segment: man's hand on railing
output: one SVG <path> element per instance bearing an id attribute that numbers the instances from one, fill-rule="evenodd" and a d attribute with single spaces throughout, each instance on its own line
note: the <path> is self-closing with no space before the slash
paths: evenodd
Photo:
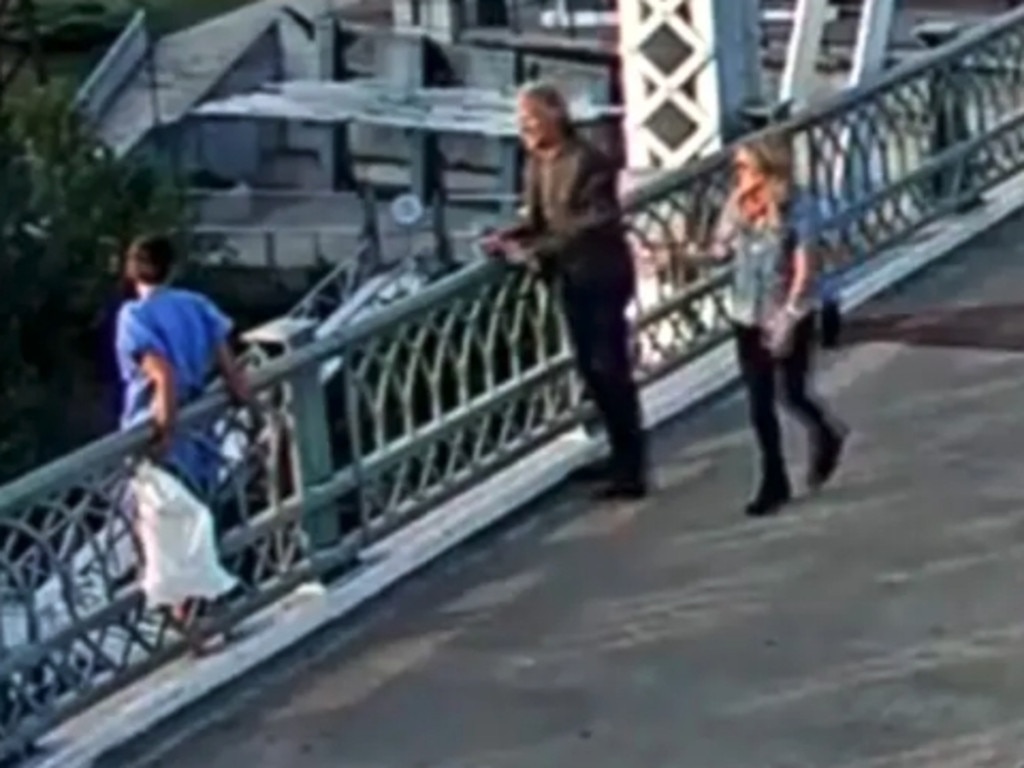
<path id="1" fill-rule="evenodd" d="M 505 254 L 508 241 L 503 235 L 501 231 L 491 231 L 485 233 L 478 238 L 478 244 L 483 253 L 492 258 L 505 258 Z"/>
<path id="2" fill-rule="evenodd" d="M 510 235 L 503 232 L 495 232 L 482 236 L 478 242 L 480 248 L 488 257 L 498 260 L 511 266 L 524 268 L 536 275 L 543 277 L 550 275 L 551 264 L 541 259 L 522 236 L 513 230 L 508 230 L 514 233 Z"/>
<path id="3" fill-rule="evenodd" d="M 483 234 L 478 241 L 482 251 L 490 257 L 502 260 L 509 264 L 527 266 L 533 261 L 531 254 L 517 228 L 509 228 L 505 229 L 493 230 Z"/>
<path id="4" fill-rule="evenodd" d="M 523 224 L 519 223 L 501 227 L 486 227 L 481 231 L 480 240 L 481 245 L 485 247 L 490 246 L 497 250 L 502 250 L 512 243 L 522 243 L 528 232 L 527 228 Z"/>

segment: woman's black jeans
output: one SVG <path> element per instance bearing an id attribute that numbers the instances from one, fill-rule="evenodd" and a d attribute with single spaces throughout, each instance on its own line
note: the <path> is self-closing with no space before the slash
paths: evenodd
<path id="1" fill-rule="evenodd" d="M 781 431 L 777 413 L 778 399 L 807 429 L 814 455 L 823 450 L 836 433 L 827 416 L 825 410 L 807 390 L 816 340 L 816 321 L 812 312 L 795 326 L 790 352 L 782 358 L 775 358 L 765 346 L 762 328 L 734 325 L 736 349 L 742 381 L 747 395 L 750 417 L 760 454 L 763 487 L 788 487 L 788 478 L 783 451 Z"/>

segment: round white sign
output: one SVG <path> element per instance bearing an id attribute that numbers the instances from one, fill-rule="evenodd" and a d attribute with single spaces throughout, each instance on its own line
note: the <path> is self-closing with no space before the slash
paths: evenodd
<path id="1" fill-rule="evenodd" d="M 413 227 L 421 220 L 424 214 L 424 209 L 419 197 L 412 193 L 404 193 L 393 199 L 390 204 L 390 211 L 393 221 L 397 224 L 404 227 Z"/>

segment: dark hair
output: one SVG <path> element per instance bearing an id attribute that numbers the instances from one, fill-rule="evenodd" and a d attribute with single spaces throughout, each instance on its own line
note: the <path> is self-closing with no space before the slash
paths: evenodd
<path id="1" fill-rule="evenodd" d="M 127 253 L 127 263 L 129 275 L 132 279 L 149 284 L 161 284 L 167 281 L 171 275 L 176 258 L 175 249 L 170 237 L 163 235 L 145 235 L 135 239 L 130 246 Z"/>

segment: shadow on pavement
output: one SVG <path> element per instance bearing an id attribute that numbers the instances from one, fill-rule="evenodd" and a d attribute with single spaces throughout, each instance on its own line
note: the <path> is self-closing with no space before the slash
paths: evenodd
<path id="1" fill-rule="evenodd" d="M 844 324 L 842 345 L 846 346 L 874 342 L 888 342 L 916 346 L 923 346 L 986 349 L 1004 351 L 1024 351 L 1024 304 L 1008 304 L 939 309 L 853 318 L 847 319 Z"/>

